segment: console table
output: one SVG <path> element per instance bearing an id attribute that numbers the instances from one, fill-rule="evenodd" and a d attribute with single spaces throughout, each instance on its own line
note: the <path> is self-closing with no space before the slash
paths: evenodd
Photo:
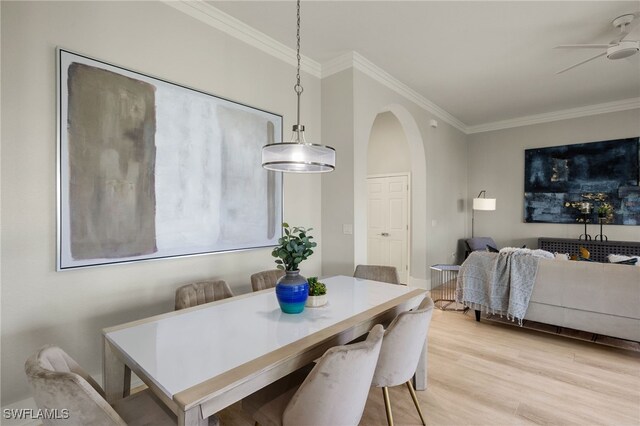
<path id="1" fill-rule="evenodd" d="M 597 262 L 607 262 L 607 256 L 610 254 L 618 254 L 630 256 L 640 256 L 640 242 L 624 241 L 588 241 L 576 239 L 550 238 L 538 238 L 538 248 L 546 251 L 553 252 L 575 254 L 579 254 L 579 247 L 583 247 L 591 253 L 591 259 Z"/>

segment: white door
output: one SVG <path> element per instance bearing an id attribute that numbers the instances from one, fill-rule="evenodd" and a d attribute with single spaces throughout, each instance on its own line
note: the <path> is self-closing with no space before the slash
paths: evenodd
<path id="1" fill-rule="evenodd" d="M 368 264 L 375 265 L 396 266 L 402 283 L 407 283 L 408 273 L 408 176 L 373 177 L 367 179 L 368 183 Z"/>

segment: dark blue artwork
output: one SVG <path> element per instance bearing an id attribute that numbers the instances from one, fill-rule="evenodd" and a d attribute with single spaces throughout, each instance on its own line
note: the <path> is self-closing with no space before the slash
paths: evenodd
<path id="1" fill-rule="evenodd" d="M 598 223 L 596 209 L 606 202 L 613 208 L 613 214 L 608 217 L 608 223 L 620 225 L 640 225 L 640 138 L 632 138 L 525 150 L 525 185 L 524 210 L 525 222 L 575 223 L 585 219 L 593 223 Z M 590 206 L 588 214 L 582 215 L 578 204 L 588 202 Z"/>

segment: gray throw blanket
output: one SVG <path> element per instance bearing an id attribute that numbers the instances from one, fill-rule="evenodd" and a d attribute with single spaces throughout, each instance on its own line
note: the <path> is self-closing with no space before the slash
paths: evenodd
<path id="1" fill-rule="evenodd" d="M 517 319 L 520 325 L 526 313 L 536 277 L 539 259 L 543 258 L 554 259 L 553 253 L 542 250 L 536 250 L 513 248 L 502 248 L 499 253 L 494 253 L 478 251 L 472 252 L 462 265 L 457 278 L 456 301 L 472 309 L 490 313 L 505 315 L 512 320 Z"/>

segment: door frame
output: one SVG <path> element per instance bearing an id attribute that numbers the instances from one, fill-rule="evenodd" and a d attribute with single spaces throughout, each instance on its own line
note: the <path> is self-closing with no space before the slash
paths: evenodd
<path id="1" fill-rule="evenodd" d="M 368 174 L 366 177 L 367 181 L 374 178 L 397 177 L 407 177 L 407 249 L 407 283 L 404 284 L 409 285 L 411 274 L 411 229 L 412 231 L 411 218 L 412 195 L 411 186 L 411 172 L 397 172 L 396 173 Z M 368 210 L 367 208 L 367 240 L 368 238 Z M 368 201 L 368 190 L 367 192 L 367 203 Z M 368 258 L 368 252 L 367 254 L 367 260 Z"/>

